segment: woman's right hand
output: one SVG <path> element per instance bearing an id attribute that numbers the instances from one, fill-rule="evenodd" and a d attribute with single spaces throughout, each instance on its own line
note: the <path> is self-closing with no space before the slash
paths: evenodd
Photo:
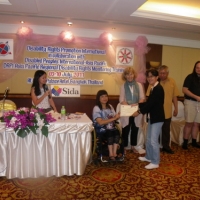
<path id="1" fill-rule="evenodd" d="M 118 120 L 120 117 L 120 113 L 117 113 L 114 118 L 116 120 Z"/>
<path id="2" fill-rule="evenodd" d="M 45 97 L 46 96 L 50 95 L 50 91 L 48 89 L 45 93 Z"/>

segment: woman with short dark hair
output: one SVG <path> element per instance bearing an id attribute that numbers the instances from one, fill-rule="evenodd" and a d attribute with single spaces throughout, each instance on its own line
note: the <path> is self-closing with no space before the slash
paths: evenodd
<path id="1" fill-rule="evenodd" d="M 145 114 L 147 114 L 148 122 L 147 134 L 146 147 L 146 153 L 145 157 L 139 157 L 139 160 L 149 162 L 151 163 L 145 166 L 146 169 L 152 169 L 157 168 L 159 167 L 160 159 L 160 146 L 158 140 L 161 132 L 165 117 L 164 112 L 164 91 L 163 87 L 159 84 L 158 79 L 158 71 L 155 69 L 149 69 L 146 73 L 147 79 L 151 87 L 151 91 L 149 96 L 146 102 L 144 103 L 139 104 L 139 109 L 133 115 L 133 116 L 137 117 L 140 113 Z"/>

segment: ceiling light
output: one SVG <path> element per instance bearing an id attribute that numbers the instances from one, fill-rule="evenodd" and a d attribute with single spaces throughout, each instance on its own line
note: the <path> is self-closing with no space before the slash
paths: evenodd
<path id="1" fill-rule="evenodd" d="M 10 0 L 0 0 L 0 4 L 5 5 L 13 5 L 8 1 Z"/>
<path id="2" fill-rule="evenodd" d="M 73 33 L 68 31 L 62 31 L 59 36 L 62 41 L 68 43 L 69 43 L 73 42 L 75 38 L 74 37 Z"/>
<path id="3" fill-rule="evenodd" d="M 160 13 L 164 13 L 170 15 L 170 14 L 172 15 L 188 17 L 193 18 L 200 18 L 200 9 L 197 7 L 187 6 L 175 4 L 161 3 L 150 2 L 148 1 L 139 8 L 139 11 L 148 11 Z"/>
<path id="4" fill-rule="evenodd" d="M 19 22 L 22 24 L 24 24 L 24 21 Z"/>
<path id="5" fill-rule="evenodd" d="M 67 22 L 68 26 L 72 26 L 73 23 L 71 22 Z"/>

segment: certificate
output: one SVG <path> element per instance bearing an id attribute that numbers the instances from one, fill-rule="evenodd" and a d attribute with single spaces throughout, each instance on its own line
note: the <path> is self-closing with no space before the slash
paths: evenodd
<path id="1" fill-rule="evenodd" d="M 129 116 L 134 115 L 132 114 L 138 110 L 138 105 L 134 106 L 128 105 L 120 105 L 120 115 L 121 117 L 125 116 Z"/>

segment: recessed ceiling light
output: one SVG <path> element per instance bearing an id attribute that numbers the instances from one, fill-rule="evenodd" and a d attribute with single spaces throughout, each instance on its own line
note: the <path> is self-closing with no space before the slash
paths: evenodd
<path id="1" fill-rule="evenodd" d="M 68 26 L 72 26 L 73 23 L 71 22 L 67 22 Z"/>
<path id="2" fill-rule="evenodd" d="M 24 24 L 24 21 L 19 22 L 23 24 Z"/>
<path id="3" fill-rule="evenodd" d="M 0 0 L 0 4 L 5 5 L 13 5 L 7 0 Z"/>

